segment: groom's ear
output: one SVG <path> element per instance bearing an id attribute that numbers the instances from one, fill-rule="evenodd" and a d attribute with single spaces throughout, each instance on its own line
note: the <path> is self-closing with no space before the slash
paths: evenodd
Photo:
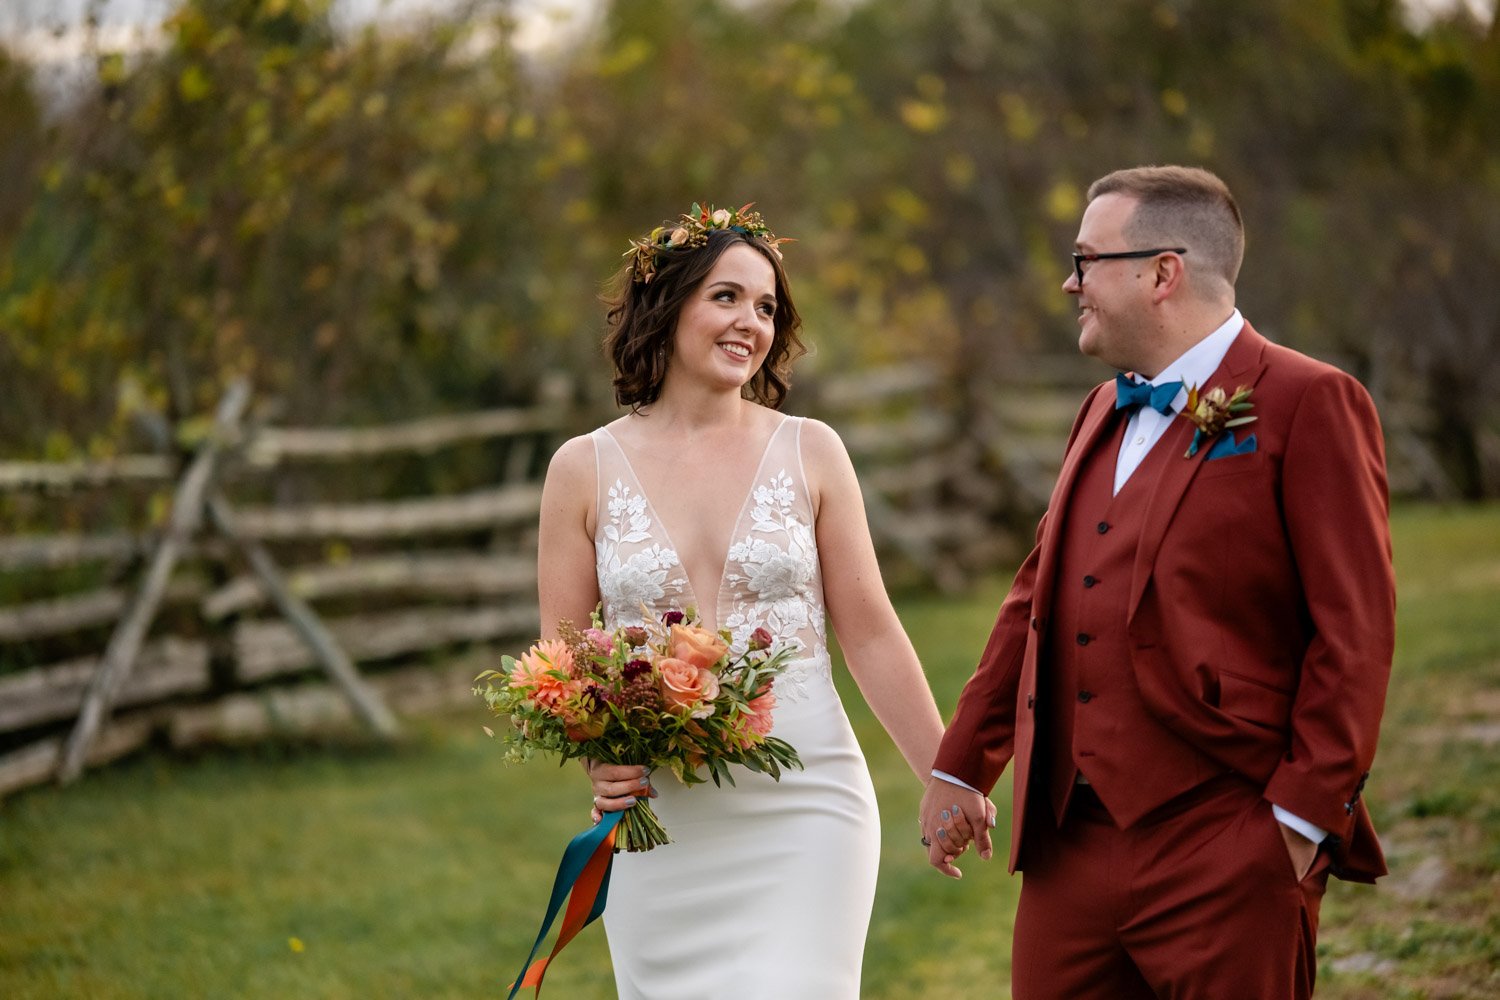
<path id="1" fill-rule="evenodd" d="M 1181 256 L 1174 253 L 1165 253 L 1155 258 L 1153 276 L 1154 280 L 1151 299 L 1153 305 L 1159 304 L 1175 294 L 1179 294 L 1185 287 L 1187 280 L 1185 264 Z"/>

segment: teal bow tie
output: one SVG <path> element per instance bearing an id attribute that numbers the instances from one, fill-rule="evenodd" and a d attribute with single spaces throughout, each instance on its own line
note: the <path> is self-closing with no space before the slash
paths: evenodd
<path id="1" fill-rule="evenodd" d="M 1117 396 L 1115 407 L 1118 410 L 1124 409 L 1132 411 L 1147 405 L 1165 415 L 1170 415 L 1172 411 L 1171 403 L 1182 388 L 1182 381 L 1173 381 L 1155 385 L 1143 382 L 1137 383 L 1123 373 L 1117 373 L 1115 384 Z"/>

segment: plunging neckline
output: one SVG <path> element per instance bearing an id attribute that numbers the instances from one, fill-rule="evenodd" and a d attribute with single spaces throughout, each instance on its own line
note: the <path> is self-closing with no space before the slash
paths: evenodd
<path id="1" fill-rule="evenodd" d="M 666 522 L 653 502 L 644 482 L 636 470 L 623 443 L 607 426 L 600 427 L 616 446 L 628 472 L 634 480 L 639 492 L 659 529 L 666 546 L 676 557 L 681 570 L 688 600 L 683 607 L 696 607 L 701 625 L 714 631 L 719 628 L 720 606 L 730 566 L 730 553 L 733 548 L 747 509 L 751 507 L 766 462 L 778 437 L 791 418 L 784 414 L 767 440 L 755 468 L 751 481 L 731 526 L 713 598 L 712 620 L 706 620 L 705 609 L 682 555 Z"/>

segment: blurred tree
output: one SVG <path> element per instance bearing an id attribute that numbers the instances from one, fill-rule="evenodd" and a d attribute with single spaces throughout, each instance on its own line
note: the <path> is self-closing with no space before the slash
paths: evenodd
<path id="1" fill-rule="evenodd" d="M 188 0 L 168 19 L 166 48 L 128 67 L 118 55 L 100 58 L 98 91 L 71 116 L 44 175 L 49 195 L 35 204 L 10 256 L 16 268 L 0 290 L 4 338 L 18 355 L 18 406 L 1 417 L 20 440 L 28 428 L 107 427 L 120 399 L 145 398 L 177 417 L 203 412 L 232 373 L 245 373 L 294 420 L 333 420 L 370 411 L 428 409 L 478 395 L 535 316 L 524 295 L 503 294 L 510 262 L 526 258 L 535 233 L 523 183 L 529 130 L 503 8 L 421 34 L 364 32 L 346 41 L 335 38 L 323 6 L 300 0 Z M 499 42 L 474 45 L 485 29 Z"/>
<path id="2" fill-rule="evenodd" d="M 630 237 L 700 201 L 757 203 L 792 243 L 787 260 L 821 365 L 832 367 L 926 355 L 948 366 L 971 401 L 1033 352 L 1072 352 L 1075 310 L 1059 289 L 1089 181 L 1120 165 L 1191 161 L 1218 171 L 1241 196 L 1251 245 L 1239 291 L 1247 312 L 1275 339 L 1350 363 L 1399 420 L 1412 403 L 1430 418 L 1423 431 L 1459 493 L 1500 493 L 1500 401 L 1482 389 L 1495 380 L 1500 240 L 1492 207 L 1500 190 L 1500 34 L 1461 9 L 1416 32 L 1398 0 L 1126 0 L 1102 6 L 1080 0 L 814 0 L 605 2 L 596 31 L 545 56 L 520 57 L 506 0 L 472 0 L 449 19 L 338 34 L 322 0 L 182 0 L 166 24 L 166 46 L 129 60 L 102 53 L 92 93 L 44 127 L 22 76 L 0 60 L 1 155 L 22 181 L 0 193 L 0 374 L 0 447 L 18 455 L 106 449 L 121 441 L 121 413 L 141 397 L 180 415 L 204 410 L 229 372 L 248 372 L 288 420 L 326 422 L 472 406 L 525 396 L 538 371 L 559 365 L 578 370 L 595 399 L 607 399 L 598 297 Z"/>
<path id="3" fill-rule="evenodd" d="M 0 47 L 0 176 L 8 180 L 0 189 L 0 249 L 7 247 L 14 238 L 15 229 L 35 197 L 36 161 L 41 151 L 42 127 L 37 101 L 31 89 L 27 65 L 18 62 L 4 49 Z"/>

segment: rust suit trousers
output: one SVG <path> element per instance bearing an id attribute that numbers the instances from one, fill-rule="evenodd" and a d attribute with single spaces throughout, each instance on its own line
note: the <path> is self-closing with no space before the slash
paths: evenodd
<path id="1" fill-rule="evenodd" d="M 1305 877 L 1298 879 L 1269 804 L 1254 785 L 1234 775 L 1221 776 L 1177 797 L 1126 830 L 1118 829 L 1090 788 L 1079 786 L 1060 826 L 1053 825 L 1050 804 L 1039 803 L 1034 816 L 1044 820 L 1029 825 L 1022 850 L 1023 880 L 1014 940 L 1012 983 L 1014 1000 L 1300 1000 L 1311 996 L 1316 968 L 1315 942 L 1319 908 L 1327 881 L 1328 853 L 1321 849 Z"/>

